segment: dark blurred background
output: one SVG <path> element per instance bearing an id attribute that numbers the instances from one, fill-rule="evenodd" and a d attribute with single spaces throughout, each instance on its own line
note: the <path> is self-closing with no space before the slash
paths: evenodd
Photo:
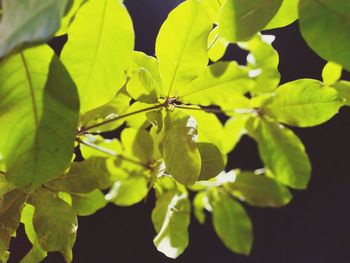
<path id="1" fill-rule="evenodd" d="M 254 208 L 246 207 L 253 221 L 255 240 L 252 252 L 249 257 L 237 255 L 226 249 L 214 232 L 209 217 L 204 225 L 200 225 L 193 217 L 190 226 L 190 244 L 186 251 L 175 261 L 186 263 L 194 262 L 209 263 L 215 262 L 226 263 L 230 262 L 241 263 L 327 263 L 331 262 L 340 263 L 350 262 L 350 206 L 348 202 L 350 198 L 350 109 L 344 107 L 338 115 L 324 125 L 312 128 L 295 130 L 304 143 L 313 165 L 312 179 L 307 191 L 293 191 L 294 198 L 290 205 L 280 209 Z M 151 220 L 151 211 L 154 205 L 154 198 L 152 195 L 148 200 L 130 208 L 121 208 L 110 205 L 92 216 L 79 218 L 79 228 L 77 241 L 74 250 L 74 263 L 107 263 L 121 262 L 125 263 L 144 262 L 175 262 L 156 251 L 152 241 L 155 234 Z M 321 79 L 321 72 L 325 62 L 309 49 L 299 33 L 298 23 L 295 23 L 285 28 L 267 32 L 276 35 L 274 46 L 280 54 L 280 69 L 283 83 L 300 78 L 310 78 Z M 136 33 L 136 50 L 142 51 L 154 56 L 154 45 L 158 30 L 170 11 L 181 1 L 169 0 L 126 0 L 126 4 L 132 16 Z M 245 169 L 260 169 L 262 165 L 258 155 L 256 144 L 248 138 L 244 138 L 230 157 L 229 169 L 239 167 Z M 21 228 L 16 239 L 12 243 L 12 263 L 17 262 L 26 254 L 30 247 L 28 242 L 23 236 L 23 229 Z M 246 54 L 234 47 L 228 50 L 225 59 L 236 59 L 243 63 Z M 43 262 L 52 263 L 64 262 L 60 255 L 53 253 Z M 50 43 L 58 51 L 65 38 Z M 344 79 L 350 80 L 350 75 L 344 72 Z"/>

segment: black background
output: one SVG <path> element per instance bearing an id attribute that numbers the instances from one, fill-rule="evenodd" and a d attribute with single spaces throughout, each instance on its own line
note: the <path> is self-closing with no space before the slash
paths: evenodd
<path id="1" fill-rule="evenodd" d="M 186 251 L 175 262 L 194 262 L 209 263 L 213 262 L 258 263 L 317 263 L 330 262 L 343 263 L 350 262 L 350 204 L 348 206 L 350 177 L 350 110 L 344 107 L 338 115 L 324 125 L 312 128 L 295 130 L 304 142 L 313 165 L 312 179 L 307 191 L 294 191 L 294 198 L 290 205 L 280 209 L 246 208 L 253 221 L 255 240 L 253 250 L 249 257 L 237 255 L 227 250 L 215 234 L 209 216 L 204 226 L 200 225 L 193 217 L 190 226 L 190 244 Z M 91 217 L 79 217 L 79 228 L 77 241 L 74 250 L 74 262 L 78 263 L 121 262 L 125 263 L 142 262 L 174 262 L 155 250 L 152 240 L 155 234 L 150 217 L 154 202 L 153 195 L 148 200 L 130 208 L 122 208 L 109 205 Z M 283 83 L 300 78 L 312 78 L 321 79 L 321 72 L 325 62 L 309 49 L 300 35 L 298 25 L 295 23 L 285 28 L 268 32 L 276 35 L 275 47 L 280 55 L 280 69 Z M 136 49 L 154 56 L 154 43 L 159 29 L 170 10 L 181 1 L 169 0 L 128 0 L 126 4 L 132 16 L 136 33 Z M 255 143 L 245 137 L 230 157 L 229 168 L 240 167 L 244 169 L 262 168 Z M 11 246 L 12 258 L 9 262 L 18 262 L 30 248 L 28 241 L 23 236 L 22 227 Z M 243 63 L 246 54 L 236 48 L 230 48 L 226 55 L 225 59 L 235 59 Z M 60 254 L 53 253 L 43 262 L 56 263 L 64 262 Z M 50 43 L 58 50 L 63 39 Z M 344 73 L 344 78 L 350 80 L 349 74 Z"/>

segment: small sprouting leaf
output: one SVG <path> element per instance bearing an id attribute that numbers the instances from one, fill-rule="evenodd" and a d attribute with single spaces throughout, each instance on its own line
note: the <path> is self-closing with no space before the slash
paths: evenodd
<path id="1" fill-rule="evenodd" d="M 38 241 L 42 249 L 49 252 L 58 251 L 62 253 L 65 257 L 67 262 L 72 262 L 72 254 L 71 250 L 75 242 L 78 225 L 76 213 L 68 204 L 51 193 L 43 189 L 32 195 L 31 201 L 35 208 L 33 219 L 34 228 L 38 238 Z"/>
<path id="2" fill-rule="evenodd" d="M 131 62 L 134 43 L 134 33 L 131 19 L 126 9 L 120 1 L 112 0 L 90 0 L 81 7 L 68 31 L 68 41 L 63 50 L 61 56 L 71 75 L 77 85 L 81 102 L 81 113 L 94 109 L 107 103 L 115 96 L 118 90 L 122 88 L 126 80 L 126 72 Z"/>
<path id="3" fill-rule="evenodd" d="M 299 21 L 301 33 L 308 44 L 316 53 L 326 60 L 333 61 L 344 66 L 345 69 L 350 70 L 350 30 L 348 30 L 350 26 L 350 18 L 349 20 L 350 6 L 347 0 L 324 0 L 320 1 L 310 0 L 300 0 L 299 5 Z"/>
<path id="4" fill-rule="evenodd" d="M 197 0 L 188 0 L 181 4 L 172 11 L 162 26 L 158 35 L 156 43 L 156 54 L 159 61 L 160 73 L 163 83 L 163 89 L 165 93 L 171 97 L 176 96 L 180 91 L 184 90 L 186 85 L 194 79 L 200 72 L 204 70 L 208 63 L 207 48 L 207 41 L 209 33 L 212 27 L 212 24 L 202 3 Z"/>
<path id="5" fill-rule="evenodd" d="M 248 118 L 246 117 L 232 117 L 227 121 L 226 122 L 224 127 L 224 131 L 223 144 L 224 150 L 223 152 L 227 154 L 228 153 L 232 151 L 238 143 L 243 135 L 246 134 L 246 125 Z"/>
<path id="6" fill-rule="evenodd" d="M 205 209 L 208 205 L 209 199 L 208 201 L 207 193 L 205 192 L 198 192 L 193 200 L 193 204 L 194 214 L 200 224 L 204 224 L 206 217 L 206 215 L 204 211 Z"/>
<path id="7" fill-rule="evenodd" d="M 322 76 L 324 84 L 329 85 L 333 84 L 339 80 L 341 78 L 342 74 L 342 67 L 336 63 L 332 62 L 328 62 L 323 69 L 322 74 Z"/>
<path id="8" fill-rule="evenodd" d="M 232 199 L 225 194 L 221 193 L 216 193 L 214 200 L 211 200 L 211 204 L 213 208 L 212 215 L 212 219 L 214 228 L 217 234 L 223 242 L 227 248 L 237 253 L 248 255 L 250 252 L 252 247 L 253 241 L 252 223 L 244 208 L 236 201 Z"/>
<path id="9" fill-rule="evenodd" d="M 105 158 L 98 157 L 94 157 L 82 162 L 73 162 L 68 172 L 56 179 L 48 183 L 50 186 L 59 191 L 70 193 L 88 193 L 96 189 L 105 189 L 109 187 L 113 183 L 111 174 L 110 174 L 107 166 L 107 162 Z"/>
<path id="10" fill-rule="evenodd" d="M 278 70 L 279 58 L 277 51 L 273 48 L 272 43 L 274 41 L 275 37 L 271 35 L 262 35 L 260 34 L 247 42 L 238 43 L 240 47 L 250 52 L 247 57 L 248 67 L 250 71 L 249 74 L 251 77 L 255 79 L 255 83 L 252 89 L 253 93 L 259 94 L 271 92 L 276 89 L 280 81 L 281 76 Z"/>
<path id="11" fill-rule="evenodd" d="M 340 81 L 333 84 L 332 87 L 337 90 L 337 91 L 343 99 L 345 99 L 344 105 L 350 106 L 350 82 L 348 81 Z"/>
<path id="12" fill-rule="evenodd" d="M 276 14 L 282 4 L 282 0 L 252 0 L 248 1 L 244 0 L 227 0 L 223 5 L 220 12 L 218 22 L 220 35 L 231 42 L 245 41 L 255 35 L 257 32 L 262 30 L 272 19 Z"/>
<path id="13" fill-rule="evenodd" d="M 276 15 L 264 29 L 265 30 L 284 27 L 292 23 L 297 20 L 298 16 L 298 4 L 299 0 L 284 0 Z"/>
<path id="14" fill-rule="evenodd" d="M 97 189 L 93 191 L 88 193 L 73 193 L 71 194 L 72 202 L 72 207 L 79 216 L 86 216 L 94 214 L 97 211 L 103 208 L 107 203 L 107 202 L 104 195 L 101 191 Z"/>
<path id="15" fill-rule="evenodd" d="M 107 200 L 119 206 L 130 206 L 135 204 L 143 200 L 146 196 L 148 192 L 148 188 L 147 181 L 146 177 L 141 173 L 134 172 L 129 175 L 129 177 L 124 180 L 116 181 L 106 196 Z"/>
<path id="16" fill-rule="evenodd" d="M 40 43 L 44 43 L 50 39 L 56 32 L 60 26 L 61 17 L 63 16 L 68 0 L 62 0 L 59 1 L 55 0 L 19 0 L 15 1 L 11 0 L 2 0 L 3 13 L 1 18 L 0 29 L 1 38 L 0 41 L 0 59 L 12 52 L 17 51 L 24 47 Z"/>
<path id="17" fill-rule="evenodd" d="M 219 148 L 213 144 L 209 143 L 198 143 L 198 148 L 200 153 L 201 159 L 201 171 L 198 180 L 208 180 L 216 176 L 225 169 L 225 164 L 223 156 Z"/>
<path id="18" fill-rule="evenodd" d="M 200 175 L 201 167 L 201 160 L 200 153 L 198 149 L 197 140 L 198 135 L 196 122 L 194 118 L 180 110 L 175 110 L 175 111 L 167 113 L 165 120 L 164 140 L 162 141 L 163 155 L 167 170 L 177 181 L 185 185 L 191 185 L 195 183 Z"/>
<path id="19" fill-rule="evenodd" d="M 226 51 L 229 44 L 229 42 L 220 36 L 218 32 L 218 27 L 215 27 L 210 33 L 208 39 L 208 56 L 211 61 L 216 62 L 222 58 L 225 54 Z"/>
<path id="20" fill-rule="evenodd" d="M 36 187 L 58 176 L 64 171 L 71 160 L 73 153 L 79 113 L 79 100 L 75 85 L 68 73 L 59 60 L 48 46 L 41 46 L 25 50 L 17 55 L 11 57 L 0 64 L 0 97 L 3 98 L 0 103 L 0 122 L 7 125 L 0 125 L 0 151 L 4 156 L 6 164 L 6 179 L 18 187 Z"/>
<path id="21" fill-rule="evenodd" d="M 122 131 L 121 136 L 121 140 L 125 150 L 125 155 L 132 158 L 136 158 L 142 162 L 147 163 L 152 160 L 153 154 L 153 141 L 148 131 L 143 129 L 127 128 Z"/>
<path id="22" fill-rule="evenodd" d="M 284 186 L 272 179 L 265 176 L 261 174 L 256 174 L 252 172 L 246 172 L 244 171 L 237 174 L 234 183 L 227 183 L 225 186 L 229 189 L 232 194 L 241 200 L 249 204 L 254 206 L 265 207 L 279 207 L 283 206 L 287 204 L 292 200 L 292 196 L 288 188 Z"/>
<path id="23" fill-rule="evenodd" d="M 310 179 L 311 171 L 311 165 L 308 157 L 305 151 L 304 146 L 300 140 L 292 131 L 277 123 L 266 119 L 250 119 L 250 124 L 246 125 L 249 133 L 258 143 L 258 145 L 260 156 L 268 169 L 272 171 L 273 178 L 286 185 L 298 189 L 305 189 Z"/>
<path id="24" fill-rule="evenodd" d="M 25 194 L 16 189 L 6 194 L 0 198 L 0 255 L 2 255 L 9 247 L 10 242 L 11 238 L 16 231 L 20 223 L 20 219 L 25 200 Z"/>
<path id="25" fill-rule="evenodd" d="M 241 97 L 246 92 L 250 90 L 254 82 L 249 78 L 247 69 L 238 65 L 235 61 L 230 62 L 218 62 L 209 66 L 180 93 L 178 97 L 178 100 L 185 103 L 198 104 L 203 106 L 207 106 L 215 104 L 224 108 L 232 104 L 236 97 Z"/>
<path id="26" fill-rule="evenodd" d="M 304 127 L 308 127 L 318 125 L 330 119 L 336 114 L 343 103 L 343 99 L 339 95 L 337 91 L 331 87 L 323 86 L 321 82 L 311 79 L 300 79 L 283 85 L 278 88 L 275 95 L 269 104 L 268 101 L 265 106 L 263 106 L 262 111 L 269 116 L 274 118 L 280 122 L 293 126 Z"/>
<path id="27" fill-rule="evenodd" d="M 163 253 L 168 257 L 173 258 L 177 258 L 185 249 L 188 245 L 189 240 L 188 233 L 188 228 L 190 221 L 190 203 L 186 189 L 180 186 L 175 186 L 175 188 L 160 192 L 156 191 L 157 197 L 156 205 L 152 213 L 152 219 L 157 235 L 154 239 L 154 243 L 158 250 Z"/>

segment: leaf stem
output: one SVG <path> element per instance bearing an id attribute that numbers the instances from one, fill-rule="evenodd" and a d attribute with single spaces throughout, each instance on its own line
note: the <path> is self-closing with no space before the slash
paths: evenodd
<path id="1" fill-rule="evenodd" d="M 209 45 L 207 49 L 208 52 L 214 45 L 219 38 L 219 34 L 216 34 L 214 38 Z"/>
<path id="2" fill-rule="evenodd" d="M 127 157 L 117 153 L 113 151 L 102 147 L 92 143 L 86 141 L 80 140 L 82 139 L 77 139 L 77 143 L 78 142 L 84 145 L 101 152 L 107 154 L 120 160 L 122 160 L 138 165 L 143 167 L 148 170 L 149 169 L 150 169 L 149 165 L 138 161 Z"/>
<path id="3" fill-rule="evenodd" d="M 161 103 L 163 104 L 158 104 L 153 106 L 142 109 L 132 112 L 127 113 L 104 121 L 93 125 L 82 128 L 78 131 L 78 135 L 84 134 L 85 133 L 90 130 L 107 124 L 112 122 L 117 121 L 130 116 L 145 112 L 168 106 L 168 103 Z"/>
<path id="4" fill-rule="evenodd" d="M 179 105 L 174 104 L 173 106 L 176 108 L 191 110 L 195 110 L 208 112 L 213 113 L 220 113 L 225 114 L 229 113 L 238 114 L 256 114 L 258 110 L 254 109 L 242 109 L 224 110 L 216 108 L 197 108 L 189 106 Z"/>

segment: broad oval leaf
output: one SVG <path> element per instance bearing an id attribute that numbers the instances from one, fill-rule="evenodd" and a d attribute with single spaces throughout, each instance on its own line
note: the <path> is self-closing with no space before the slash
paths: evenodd
<path id="1" fill-rule="evenodd" d="M 185 103 L 198 104 L 204 106 L 208 106 L 213 104 L 224 107 L 228 107 L 235 99 L 236 97 L 240 97 L 252 87 L 253 81 L 249 78 L 247 69 L 240 66 L 235 62 L 218 62 L 209 66 L 180 93 L 178 97 L 178 100 Z"/>
<path id="2" fill-rule="evenodd" d="M 301 33 L 308 44 L 315 52 L 323 58 L 340 64 L 344 66 L 344 68 L 350 71 L 350 29 L 350 17 L 349 19 L 350 7 L 349 2 L 345 0 L 300 0 L 299 5 L 299 20 Z"/>
<path id="3" fill-rule="evenodd" d="M 77 85 L 81 102 L 81 112 L 85 112 L 91 110 L 109 102 L 123 86 L 126 80 L 126 72 L 131 62 L 134 43 L 134 33 L 131 19 L 126 9 L 120 1 L 114 0 L 91 0 L 82 6 L 68 30 L 68 41 L 63 50 L 61 56 L 71 75 Z"/>
<path id="4" fill-rule="evenodd" d="M 265 26 L 269 23 L 276 14 L 282 4 L 282 0 L 227 0 L 221 8 L 218 22 L 220 35 L 230 42 L 244 41 L 252 37 L 259 31 L 263 30 Z"/>
<path id="5" fill-rule="evenodd" d="M 168 257 L 173 258 L 177 258 L 185 249 L 188 245 L 189 240 L 188 233 L 188 228 L 190 221 L 190 202 L 188 198 L 188 195 L 185 189 L 181 187 L 177 187 L 167 191 L 157 192 L 157 198 L 156 205 L 152 212 L 152 219 L 157 235 L 154 239 L 154 243 L 158 250 L 163 253 Z"/>
<path id="6" fill-rule="evenodd" d="M 71 250 L 75 242 L 78 225 L 77 218 L 75 211 L 64 201 L 55 196 L 54 194 L 42 189 L 33 196 L 31 201 L 35 208 L 33 219 L 34 228 L 38 238 L 38 241 L 42 249 L 49 252 L 58 251 L 62 253 L 65 257 L 67 262 L 71 262 L 72 258 L 72 254 Z"/>
<path id="7" fill-rule="evenodd" d="M 2 0 L 3 13 L 1 18 L 0 29 L 1 38 L 0 41 L 0 58 L 2 58 L 13 51 L 17 51 L 21 48 L 40 43 L 44 43 L 50 39 L 56 32 L 59 29 L 61 18 L 64 14 L 66 6 L 68 2 L 67 0 L 44 0 Z"/>
<path id="8" fill-rule="evenodd" d="M 267 167 L 272 173 L 274 178 L 281 183 L 296 189 L 305 189 L 310 179 L 311 173 L 311 165 L 308 157 L 305 151 L 304 146 L 300 140 L 292 131 L 277 123 L 266 119 L 251 119 L 249 124 L 247 126 L 250 135 L 255 138 L 258 143 L 259 153 L 261 158 Z"/>
<path id="9" fill-rule="evenodd" d="M 229 189 L 232 194 L 241 200 L 251 205 L 261 207 L 279 207 L 283 206 L 287 204 L 292 200 L 292 196 L 288 188 L 284 186 L 276 181 L 261 174 L 256 174 L 252 172 L 246 172 L 244 171 L 237 174 L 234 183 L 227 183 L 225 186 Z"/>
<path id="10" fill-rule="evenodd" d="M 17 187 L 36 187 L 60 175 L 68 165 L 72 157 L 79 113 L 79 102 L 76 88 L 68 73 L 50 48 L 46 46 L 41 46 L 24 51 L 8 59 L 0 64 L 0 122 L 7 125 L 0 125 L 0 134 L 2 139 L 0 143 L 0 152 L 4 154 L 6 165 L 6 178 Z"/>
<path id="11" fill-rule="evenodd" d="M 167 96 L 175 96 L 191 81 L 202 71 L 204 70 L 208 62 L 207 49 L 207 41 L 209 33 L 212 27 L 212 24 L 207 14 L 206 10 L 200 1 L 196 0 L 188 0 L 181 4 L 172 11 L 162 26 L 159 32 L 156 43 L 156 55 L 159 61 L 160 73 L 163 83 L 163 89 Z"/>
<path id="12" fill-rule="evenodd" d="M 292 23 L 297 20 L 298 16 L 298 4 L 299 0 L 283 0 L 283 2 L 276 15 L 264 29 L 266 30 L 271 29 L 284 27 Z"/>
<path id="13" fill-rule="evenodd" d="M 212 215 L 212 220 L 214 228 L 217 234 L 225 245 L 228 248 L 234 252 L 247 255 L 250 253 L 253 243 L 253 239 L 252 224 L 248 215 L 243 207 L 236 201 L 232 199 L 225 194 L 221 193 L 217 193 L 216 197 L 211 202 L 213 208 Z"/>
<path id="14" fill-rule="evenodd" d="M 342 68 L 339 64 L 332 62 L 328 62 L 325 66 L 322 71 L 322 77 L 324 84 L 329 85 L 333 84 L 339 80 L 341 78 L 342 74 Z"/>
<path id="15" fill-rule="evenodd" d="M 201 167 L 201 160 L 200 153 L 198 149 L 197 140 L 198 135 L 196 122 L 194 118 L 187 114 L 179 110 L 175 110 L 174 112 L 168 112 L 165 119 L 165 123 L 164 138 L 162 142 L 163 155 L 165 164 L 168 172 L 179 182 L 185 185 L 191 185 L 195 183 L 200 175 Z"/>
<path id="16" fill-rule="evenodd" d="M 225 169 L 225 164 L 223 156 L 219 148 L 213 144 L 209 143 L 200 143 L 199 142 L 198 147 L 201 157 L 201 171 L 198 180 L 208 180 L 215 177 L 221 172 Z"/>
<path id="17" fill-rule="evenodd" d="M 285 124 L 301 127 L 308 127 L 318 125 L 330 119 L 336 114 L 343 103 L 343 100 L 335 89 L 322 85 L 322 83 L 316 80 L 308 79 L 302 79 L 284 84 L 277 89 L 276 93 L 271 102 L 264 106 L 263 105 L 262 111 L 266 114 Z"/>

